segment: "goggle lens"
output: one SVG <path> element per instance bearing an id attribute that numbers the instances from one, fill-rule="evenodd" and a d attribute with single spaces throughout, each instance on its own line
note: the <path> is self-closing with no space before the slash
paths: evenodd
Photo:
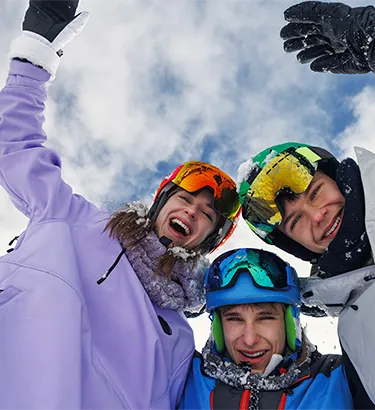
<path id="1" fill-rule="evenodd" d="M 302 164 L 300 159 L 288 152 L 283 152 L 268 162 L 254 180 L 248 190 L 245 197 L 243 206 L 244 210 L 244 217 L 249 224 L 264 230 L 262 225 L 266 223 L 274 227 L 278 226 L 282 220 L 282 216 L 275 202 L 278 194 L 284 191 L 300 194 L 306 190 L 311 182 L 315 171 L 317 168 L 317 160 L 320 159 L 315 153 L 314 162 L 309 161 L 308 166 Z M 306 154 L 306 148 L 304 148 L 304 157 Z M 268 231 L 271 230 L 269 226 Z"/>
<path id="2" fill-rule="evenodd" d="M 222 258 L 218 257 L 210 267 L 207 272 L 205 280 L 205 287 L 207 291 L 220 289 L 233 286 L 236 278 L 239 273 L 246 272 L 250 274 L 256 286 L 262 288 L 279 290 L 288 289 L 288 285 L 291 278 L 288 272 L 288 265 L 286 264 L 275 255 L 268 252 L 264 258 L 263 255 L 264 251 L 260 250 L 240 249 L 228 255 L 224 254 Z"/>
<path id="3" fill-rule="evenodd" d="M 205 187 L 211 188 L 214 195 L 214 205 L 217 212 L 221 215 L 233 222 L 238 214 L 240 207 L 239 197 L 236 188 L 235 182 L 223 172 L 219 169 L 208 164 L 194 161 L 185 163 L 171 181 L 183 189 L 189 192 L 195 192 Z"/>

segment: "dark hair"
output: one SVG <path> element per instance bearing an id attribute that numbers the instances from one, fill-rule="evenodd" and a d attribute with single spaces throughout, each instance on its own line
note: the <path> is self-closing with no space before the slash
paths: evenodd
<path id="1" fill-rule="evenodd" d="M 295 201 L 299 198 L 300 194 L 297 194 L 290 190 L 285 189 L 280 192 L 275 199 L 275 203 L 280 212 L 283 218 L 285 215 L 285 203 L 287 202 L 291 203 Z"/>

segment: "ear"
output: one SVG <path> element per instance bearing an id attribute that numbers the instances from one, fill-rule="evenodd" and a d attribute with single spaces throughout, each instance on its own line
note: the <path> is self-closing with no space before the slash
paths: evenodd
<path id="1" fill-rule="evenodd" d="M 220 315 L 216 310 L 213 314 L 212 331 L 213 336 L 215 344 L 217 350 L 220 354 L 224 353 L 225 349 L 225 346 L 224 337 L 221 319 Z"/>

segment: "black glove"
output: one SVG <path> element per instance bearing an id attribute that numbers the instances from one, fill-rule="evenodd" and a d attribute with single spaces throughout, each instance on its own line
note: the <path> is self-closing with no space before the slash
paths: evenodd
<path id="1" fill-rule="evenodd" d="M 10 58 L 24 59 L 38 66 L 42 67 L 54 77 L 59 63 L 59 58 L 62 54 L 63 49 L 76 35 L 80 33 L 87 21 L 88 17 L 88 12 L 83 12 L 75 15 L 79 0 L 30 0 L 23 23 L 23 30 L 22 35 L 15 39 L 12 43 L 11 47 Z"/>
<path id="2" fill-rule="evenodd" d="M 310 63 L 311 70 L 319 72 L 343 73 L 347 74 L 366 73 L 370 71 L 375 71 L 375 48 L 373 39 L 375 39 L 375 10 L 373 6 L 352 8 L 342 3 L 326 3 L 315 1 L 308 1 L 289 7 L 284 13 L 284 19 L 290 23 L 282 28 L 280 35 L 285 40 L 284 49 L 287 53 L 301 50 L 297 55 L 298 61 L 302 63 Z"/>
<path id="3" fill-rule="evenodd" d="M 22 27 L 24 31 L 29 31 L 40 35 L 52 43 L 57 36 L 65 27 L 67 25 L 76 18 L 75 14 L 79 0 L 30 0 L 29 7 L 26 12 Z"/>

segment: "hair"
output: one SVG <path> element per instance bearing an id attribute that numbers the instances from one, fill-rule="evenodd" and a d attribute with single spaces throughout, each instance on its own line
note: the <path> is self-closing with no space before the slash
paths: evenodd
<path id="1" fill-rule="evenodd" d="M 298 199 L 300 195 L 301 194 L 297 194 L 292 191 L 288 190 L 284 190 L 279 193 L 275 199 L 275 203 L 280 212 L 283 218 L 285 215 L 285 203 L 287 202 L 292 203 Z"/>
<path id="2" fill-rule="evenodd" d="M 153 231 L 155 230 L 155 222 L 150 219 L 149 210 L 143 205 L 137 202 L 137 209 L 133 203 L 126 203 L 122 208 L 112 214 L 105 227 L 104 231 L 109 231 L 109 235 L 111 238 L 118 239 L 121 244 L 124 248 L 130 249 L 134 248 L 137 243 L 143 239 Z M 170 279 L 176 258 L 172 253 L 167 252 L 158 259 L 157 269 L 167 278 Z M 142 213 L 137 213 L 138 208 Z"/>
<path id="3" fill-rule="evenodd" d="M 259 308 L 264 308 L 268 309 L 272 312 L 276 312 L 276 310 L 277 310 L 275 305 L 278 304 L 282 305 L 283 311 L 285 313 L 287 307 L 288 306 L 280 302 L 260 302 L 258 303 L 241 304 L 227 305 L 221 306 L 216 309 L 221 317 L 224 314 L 230 310 L 236 307 L 246 307 L 250 305 L 255 306 Z"/>

